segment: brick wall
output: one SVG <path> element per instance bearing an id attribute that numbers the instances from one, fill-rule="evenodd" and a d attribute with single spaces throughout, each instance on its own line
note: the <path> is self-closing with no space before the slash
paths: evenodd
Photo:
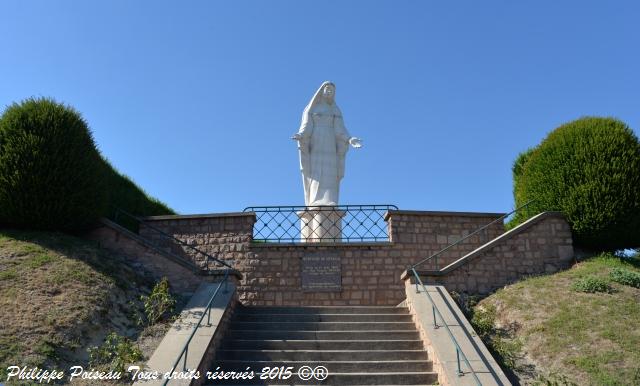
<path id="1" fill-rule="evenodd" d="M 240 302 L 250 305 L 395 305 L 404 299 L 404 284 L 398 279 L 407 266 L 439 250 L 476 229 L 498 218 L 501 214 L 405 211 L 390 211 L 386 218 L 388 223 L 391 241 L 387 243 L 361 243 L 357 244 L 337 243 L 317 244 L 303 243 L 293 244 L 251 243 L 255 215 L 246 213 L 236 213 L 195 216 L 159 216 L 146 218 L 148 225 L 162 230 L 221 259 L 235 262 L 235 266 L 244 276 L 238 287 Z M 300 269 L 302 257 L 310 254 L 339 257 L 341 262 L 342 280 L 342 292 L 302 292 Z M 439 262 L 446 263 L 476 248 L 504 231 L 502 224 L 495 224 L 486 231 L 465 241 L 445 254 Z M 167 242 L 149 227 L 142 226 L 140 234 L 164 245 L 174 252 L 182 254 L 201 264 L 203 259 L 187 248 Z"/>
<path id="2" fill-rule="evenodd" d="M 172 216 L 155 216 L 145 218 L 147 225 L 141 224 L 139 232 L 141 236 L 174 253 L 189 259 L 200 266 L 204 266 L 206 256 L 188 247 L 174 242 L 153 229 L 157 229 L 189 244 L 208 254 L 231 264 L 246 257 L 252 237 L 255 218 L 254 213 L 225 213 L 219 214 Z"/>
<path id="3" fill-rule="evenodd" d="M 136 236 L 116 225 L 110 226 L 106 224 L 111 222 L 105 222 L 104 226 L 93 230 L 86 235 L 87 238 L 97 241 L 101 247 L 124 256 L 130 261 L 134 267 L 139 266 L 152 274 L 155 280 L 159 280 L 163 277 L 167 277 L 173 291 L 183 294 L 193 293 L 203 279 L 201 276 L 196 275 L 193 271 L 170 260 L 165 256 L 146 245 L 136 238 Z"/>
<path id="4" fill-rule="evenodd" d="M 384 243 L 251 243 L 255 218 L 254 213 L 234 213 L 181 216 L 160 216 L 145 218 L 146 225 L 141 226 L 140 235 L 177 255 L 183 256 L 202 266 L 205 257 L 186 247 L 161 236 L 153 228 L 159 229 L 218 258 L 230 262 L 244 276 L 238 285 L 238 298 L 245 305 L 395 305 L 404 300 L 404 283 L 399 278 L 406 268 L 498 218 L 502 214 L 480 213 L 401 211 L 389 211 L 386 217 L 391 241 Z M 438 258 L 438 267 L 433 260 L 421 266 L 428 280 L 445 285 L 450 289 L 474 293 L 487 291 L 523 276 L 556 270 L 566 265 L 572 255 L 571 236 L 568 224 L 560 214 L 546 214 L 540 218 L 509 233 L 509 237 L 503 240 L 497 237 L 504 234 L 504 226 L 499 222 L 447 251 Z M 341 275 L 341 291 L 303 292 L 301 268 L 303 257 L 312 255 L 338 258 Z M 491 240 L 495 240 L 483 251 L 466 260 L 462 266 L 440 273 L 442 268 L 468 254 Z"/>
<path id="5" fill-rule="evenodd" d="M 546 273 L 552 273 L 568 267 L 573 259 L 572 237 L 569 225 L 562 214 L 557 212 L 545 212 L 534 217 L 517 227 L 511 230 L 478 251 L 466 256 L 464 260 L 446 270 L 436 271 L 423 270 L 419 271 L 420 276 L 431 284 L 440 284 L 453 291 L 485 294 L 524 277 Z"/>
<path id="6" fill-rule="evenodd" d="M 502 216 L 502 213 L 468 213 L 413 211 L 390 211 L 386 219 L 388 221 L 391 240 L 395 244 L 395 248 L 404 257 L 410 257 L 408 261 L 403 261 L 405 267 L 431 255 Z M 503 233 L 504 229 L 502 222 L 497 222 L 489 227 L 448 250 L 438 257 L 438 266 L 442 267 L 458 259 L 465 254 Z M 435 268 L 435 259 L 424 265 L 424 268 Z M 398 255 L 397 251 L 394 255 Z"/>

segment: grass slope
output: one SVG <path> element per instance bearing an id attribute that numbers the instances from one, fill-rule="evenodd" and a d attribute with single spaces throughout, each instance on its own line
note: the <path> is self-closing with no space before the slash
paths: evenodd
<path id="1" fill-rule="evenodd" d="M 6 367 L 10 365 L 45 367 L 51 369 L 67 370 L 69 365 L 82 365 L 87 368 L 87 347 L 101 344 L 106 334 L 112 331 L 136 339 L 141 337 L 142 328 L 137 322 L 141 314 L 140 294 L 148 294 L 153 282 L 143 271 L 130 267 L 124 259 L 114 256 L 85 240 L 59 233 L 14 231 L 0 230 L 0 307 L 3 311 L 0 320 L 0 383 L 6 379 Z M 162 336 L 162 332 L 155 331 L 155 335 Z M 152 346 L 147 353 L 154 351 Z"/>
<path id="2" fill-rule="evenodd" d="M 554 274 L 531 278 L 506 287 L 479 302 L 473 309 L 473 321 L 478 327 L 479 333 L 493 345 L 493 349 L 503 356 L 503 360 L 522 384 L 640 385 L 640 289 L 611 281 L 611 271 L 619 267 L 640 274 L 640 263 L 637 258 L 625 261 L 610 255 L 602 255 L 577 264 L 569 270 Z M 592 293 L 579 292 L 572 288 L 573 283 L 586 279 L 593 281 L 596 277 L 607 283 L 613 291 Z"/>

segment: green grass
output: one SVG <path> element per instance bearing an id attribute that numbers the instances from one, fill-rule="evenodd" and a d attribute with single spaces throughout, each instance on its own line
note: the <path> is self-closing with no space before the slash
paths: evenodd
<path id="1" fill-rule="evenodd" d="M 479 302 L 474 308 L 475 314 L 486 315 L 488 309 L 493 315 L 489 320 L 480 318 L 484 324 L 479 330 L 488 332 L 485 338 L 490 345 L 498 334 L 500 347 L 493 347 L 494 352 L 506 349 L 511 359 L 502 362 L 523 381 L 534 383 L 536 377 L 549 381 L 556 374 L 562 375 L 562 379 L 555 384 L 602 385 L 623 385 L 640 384 L 640 289 L 614 281 L 615 272 L 624 271 L 627 278 L 640 274 L 640 263 L 637 259 L 625 260 L 605 254 L 580 263 L 565 272 L 530 278 L 504 288 Z M 576 292 L 576 282 L 590 290 L 597 287 L 598 291 Z M 526 371 L 535 368 L 535 377 Z M 493 332 L 490 327 L 486 324 L 493 324 Z"/>
<path id="2" fill-rule="evenodd" d="M 92 334 L 100 334 L 101 329 L 123 328 L 128 332 L 138 330 L 137 317 L 143 311 L 141 302 L 129 302 L 125 300 L 138 299 L 153 283 L 138 271 L 128 268 L 124 260 L 108 253 L 91 242 L 61 233 L 0 230 L 0 306 L 3 310 L 0 332 L 0 382 L 6 379 L 6 367 L 10 365 L 35 366 L 60 369 L 76 364 L 87 366 L 87 348 L 91 343 Z M 122 325 L 123 317 L 132 316 L 129 325 Z"/>

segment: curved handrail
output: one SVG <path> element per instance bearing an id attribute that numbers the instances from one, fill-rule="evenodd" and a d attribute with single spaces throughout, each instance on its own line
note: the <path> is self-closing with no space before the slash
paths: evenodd
<path id="1" fill-rule="evenodd" d="M 225 270 L 225 274 L 222 280 L 218 285 L 218 286 L 209 300 L 205 308 L 205 310 L 198 321 L 198 322 L 188 338 L 170 370 L 169 373 L 170 377 L 172 375 L 181 359 L 184 357 L 183 366 L 183 371 L 186 371 L 186 363 L 187 361 L 189 344 L 190 344 L 197 331 L 200 327 L 204 318 L 207 314 L 207 325 L 210 326 L 211 306 L 214 300 L 218 294 L 223 284 L 225 284 L 225 287 L 229 276 L 230 270 Z M 162 384 L 162 386 L 166 386 L 171 379 L 167 377 Z"/>
<path id="2" fill-rule="evenodd" d="M 209 268 L 209 262 L 212 261 L 230 269 L 234 268 L 226 262 L 215 257 L 201 250 L 196 247 L 185 242 L 149 224 L 139 217 L 125 211 L 119 208 L 116 208 L 116 214 L 115 212 L 116 220 L 119 213 L 121 213 L 130 218 L 135 220 L 149 228 L 181 245 L 191 249 L 205 256 L 206 258 L 205 262 L 205 266 L 208 271 Z"/>
<path id="3" fill-rule="evenodd" d="M 413 270 L 420 265 L 432 259 L 435 259 L 435 264 L 437 270 L 437 257 L 446 251 L 457 245 L 463 241 L 471 237 L 488 228 L 492 225 L 498 222 L 503 220 L 508 217 L 512 214 L 524 208 L 536 200 L 530 200 L 528 202 L 506 214 L 477 229 L 473 232 L 448 245 L 444 248 L 428 257 L 423 259 L 409 267 L 409 269 Z"/>
<path id="4" fill-rule="evenodd" d="M 425 286 L 414 268 L 411 268 L 416 280 L 416 287 L 419 283 L 431 303 L 434 320 L 434 328 L 441 327 L 437 324 L 436 315 L 439 317 L 449 336 L 456 349 L 457 365 L 457 370 L 458 376 L 465 375 L 461 368 L 460 357 L 461 356 L 473 377 L 477 385 L 481 386 L 482 384 L 473 368 L 465 355 L 446 322 Z"/>

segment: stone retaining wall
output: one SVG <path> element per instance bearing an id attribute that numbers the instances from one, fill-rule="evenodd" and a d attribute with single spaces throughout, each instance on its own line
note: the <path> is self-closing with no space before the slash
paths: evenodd
<path id="1" fill-rule="evenodd" d="M 186 295 L 193 293 L 202 281 L 203 277 L 195 274 L 193 270 L 172 261 L 162 254 L 147 245 L 134 234 L 117 225 L 105 220 L 104 226 L 93 230 L 86 235 L 87 238 L 97 241 L 101 247 L 124 256 L 131 261 L 133 266 L 138 266 L 142 267 L 153 275 L 155 280 L 159 280 L 163 277 L 167 277 L 170 283 L 172 290 L 181 294 Z"/>
<path id="2" fill-rule="evenodd" d="M 404 299 L 404 287 L 399 277 L 406 267 L 425 257 L 498 218 L 501 214 L 485 213 L 433 212 L 413 211 L 390 211 L 386 217 L 389 229 L 390 243 L 326 243 L 320 244 L 302 243 L 288 244 L 266 243 L 251 243 L 255 216 L 251 213 L 233 213 L 217 215 L 169 216 L 146 217 L 147 224 L 168 233 L 221 259 L 235 262 L 235 268 L 245 276 L 239 285 L 239 298 L 242 303 L 250 305 L 396 305 Z M 301 262 L 303 257 L 308 255 L 338 257 L 340 261 L 342 286 L 341 291 L 329 292 L 303 292 L 301 278 Z M 472 237 L 449 251 L 440 259 L 439 264 L 446 264 L 504 232 L 502 224 L 497 223 L 478 235 Z M 140 234 L 171 248 L 173 252 L 183 254 L 201 265 L 203 258 L 184 246 L 169 243 L 150 228 L 142 226 Z"/>
<path id="3" fill-rule="evenodd" d="M 450 291 L 485 294 L 505 285 L 516 281 L 524 277 L 556 272 L 569 266 L 573 258 L 573 251 L 571 230 L 564 216 L 558 212 L 545 212 L 534 217 L 470 254 L 448 267 L 438 270 L 419 270 L 420 277 L 430 284 L 443 285 Z M 404 277 L 409 279 L 411 274 Z"/>
<path id="4" fill-rule="evenodd" d="M 392 253 L 392 256 L 403 257 L 408 257 L 408 260 L 401 262 L 405 267 L 431 255 L 497 219 L 503 215 L 502 213 L 473 213 L 451 212 L 417 211 L 390 211 L 386 217 L 388 223 L 391 240 L 398 252 Z M 448 250 L 437 258 L 438 267 L 444 267 L 472 250 L 504 233 L 504 225 L 499 221 Z M 436 259 L 422 266 L 426 268 L 435 268 Z"/>
<path id="5" fill-rule="evenodd" d="M 239 261 L 246 258 L 252 238 L 255 219 L 255 213 L 223 213 L 219 214 L 171 216 L 155 216 L 146 218 L 147 225 L 141 224 L 139 233 L 143 237 L 158 245 L 190 260 L 200 266 L 205 264 L 206 256 L 188 247 L 174 242 L 155 230 L 159 230 L 187 243 L 212 256 L 231 264 L 235 261 Z"/>
<path id="6" fill-rule="evenodd" d="M 481 213 L 403 211 L 395 210 L 388 213 L 386 217 L 390 241 L 382 243 L 251 243 L 255 218 L 254 213 L 233 213 L 183 216 L 159 216 L 146 218 L 140 230 L 140 235 L 174 254 L 188 259 L 201 267 L 206 257 L 185 246 L 160 235 L 156 230 L 161 230 L 220 259 L 231 263 L 244 276 L 238 285 L 238 298 L 245 305 L 396 305 L 405 299 L 404 284 L 399 278 L 407 267 L 427 257 L 481 227 L 499 218 L 501 214 Z M 523 276 L 558 270 L 567 265 L 573 254 L 570 229 L 562 215 L 556 213 L 544 215 L 505 234 L 502 223 L 498 222 L 442 254 L 437 262 L 433 259 L 420 267 L 429 283 L 445 284 L 448 289 L 473 293 L 484 293 Z M 312 256 L 334 261 L 341 287 L 326 288 L 322 291 L 303 289 L 303 259 Z M 192 281 L 201 278 L 175 275 L 177 280 Z M 161 268 L 163 263 L 157 261 L 150 263 Z M 188 289 L 193 284 L 185 282 L 181 286 Z M 114 235 L 106 235 L 105 240 L 113 239 Z M 483 250 L 469 253 L 484 245 Z M 172 270 L 169 263 L 165 269 Z M 472 257 L 459 260 L 466 255 Z M 142 255 L 148 252 L 134 252 Z"/>

